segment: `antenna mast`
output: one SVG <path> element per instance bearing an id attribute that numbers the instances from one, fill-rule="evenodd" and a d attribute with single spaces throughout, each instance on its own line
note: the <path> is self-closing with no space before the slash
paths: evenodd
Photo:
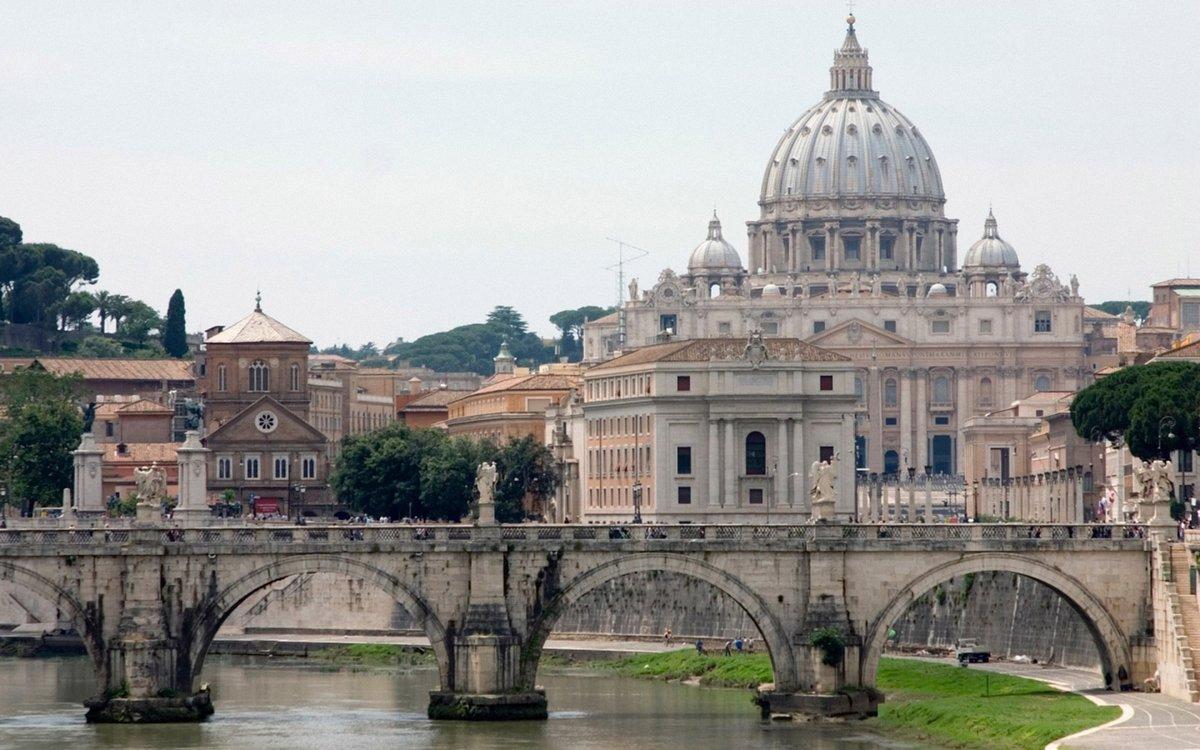
<path id="1" fill-rule="evenodd" d="M 606 237 L 606 239 L 618 245 L 618 263 L 605 268 L 616 271 L 617 291 L 616 295 L 618 316 L 618 349 L 624 349 L 626 341 L 625 291 L 625 267 L 627 263 L 648 256 L 649 251 L 616 238 Z M 627 250 L 632 251 L 637 254 L 627 255 Z"/>

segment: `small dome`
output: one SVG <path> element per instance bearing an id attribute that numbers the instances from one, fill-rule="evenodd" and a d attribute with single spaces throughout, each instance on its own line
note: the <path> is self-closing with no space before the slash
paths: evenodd
<path id="1" fill-rule="evenodd" d="M 762 292 L 762 298 L 778 298 L 782 297 L 782 293 L 780 287 L 772 282 L 763 287 Z"/>
<path id="2" fill-rule="evenodd" d="M 741 272 L 743 268 L 740 257 L 734 247 L 722 237 L 720 222 L 714 210 L 713 218 L 709 223 L 707 238 L 696 247 L 691 254 L 687 268 L 691 274 L 724 275 Z"/>
<path id="3" fill-rule="evenodd" d="M 940 283 L 935 283 L 930 286 L 927 292 L 927 297 L 944 296 L 948 296 L 948 291 L 945 285 L 939 282 Z"/>
<path id="4" fill-rule="evenodd" d="M 990 208 L 985 225 L 984 236 L 970 247 L 964 257 L 962 265 L 964 269 L 975 268 L 998 268 L 1019 269 L 1020 265 L 1016 250 L 999 236 L 997 222 Z"/>

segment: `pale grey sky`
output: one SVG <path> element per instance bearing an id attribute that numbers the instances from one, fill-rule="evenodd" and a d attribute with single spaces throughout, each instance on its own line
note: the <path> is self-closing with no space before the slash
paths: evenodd
<path id="1" fill-rule="evenodd" d="M 256 285 L 263 287 L 264 309 L 322 344 L 405 339 L 479 319 L 495 304 L 513 304 L 544 334 L 554 310 L 615 300 L 612 235 L 653 251 L 630 267 L 646 286 L 667 265 L 682 271 L 714 205 L 745 259 L 744 221 L 754 218 L 763 169 L 780 133 L 827 89 L 827 69 L 844 33 L 845 2 L 376 2 L 57 2 L 0 0 L 0 214 L 21 222 L 29 241 L 50 241 L 92 254 L 102 266 L 101 287 L 146 299 L 162 310 L 176 285 L 186 292 L 190 330 L 234 321 L 251 309 Z M 1200 270 L 1196 218 L 1200 197 L 1200 2 L 889 2 L 861 0 L 855 6 L 859 39 L 870 51 L 877 90 L 919 126 L 938 158 L 962 250 L 980 234 L 989 201 L 1026 269 L 1045 261 L 1065 280 L 1074 271 L 1088 300 L 1148 296 L 1151 282 Z"/>

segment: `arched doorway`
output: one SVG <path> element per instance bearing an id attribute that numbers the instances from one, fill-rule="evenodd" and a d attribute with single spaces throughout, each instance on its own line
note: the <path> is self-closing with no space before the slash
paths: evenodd
<path id="1" fill-rule="evenodd" d="M 965 574 L 998 571 L 1012 573 L 1034 579 L 1058 593 L 1082 618 L 1094 640 L 1101 659 L 1101 669 L 1106 688 L 1119 689 L 1131 685 L 1132 659 L 1128 639 L 1104 605 L 1076 579 L 1051 566 L 1026 556 L 1009 553 L 988 553 L 972 555 L 934 567 L 913 579 L 900 590 L 870 623 L 860 666 L 863 685 L 874 686 L 879 662 L 889 629 L 917 599 L 938 585 Z M 1124 683 L 1118 675 L 1125 674 Z"/>
<path id="2" fill-rule="evenodd" d="M 644 553 L 619 558 L 593 568 L 573 579 L 550 599 L 532 623 L 523 648 L 519 679 L 522 689 L 533 689 L 543 646 L 559 618 L 576 602 L 598 587 L 623 576 L 652 572 L 669 572 L 704 581 L 730 597 L 741 607 L 762 636 L 770 657 L 777 691 L 784 692 L 798 689 L 799 678 L 791 643 L 782 625 L 764 600 L 739 579 L 714 564 L 693 557 L 666 553 Z"/>
<path id="3" fill-rule="evenodd" d="M 437 617 L 421 597 L 395 577 L 371 565 L 349 558 L 326 555 L 294 555 L 257 568 L 224 588 L 201 607 L 190 630 L 184 634 L 190 644 L 187 654 L 181 654 L 177 672 L 181 684 L 188 685 L 200 674 L 209 648 L 221 625 L 245 600 L 264 588 L 285 578 L 312 573 L 329 573 L 359 578 L 387 593 L 406 609 L 428 638 L 437 660 L 441 689 L 452 689 L 450 683 L 453 678 L 447 646 L 445 629 Z"/>
<path id="4" fill-rule="evenodd" d="M 899 453 L 895 450 L 889 450 L 884 453 L 884 462 L 883 473 L 886 475 L 896 475 L 899 471 Z"/>

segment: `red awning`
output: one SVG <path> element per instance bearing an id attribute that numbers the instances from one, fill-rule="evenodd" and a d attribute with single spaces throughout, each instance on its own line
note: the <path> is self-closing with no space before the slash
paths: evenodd
<path id="1" fill-rule="evenodd" d="M 276 498 L 263 498 L 259 497 L 254 504 L 254 512 L 258 514 L 271 514 L 279 512 L 280 504 L 280 499 Z"/>

